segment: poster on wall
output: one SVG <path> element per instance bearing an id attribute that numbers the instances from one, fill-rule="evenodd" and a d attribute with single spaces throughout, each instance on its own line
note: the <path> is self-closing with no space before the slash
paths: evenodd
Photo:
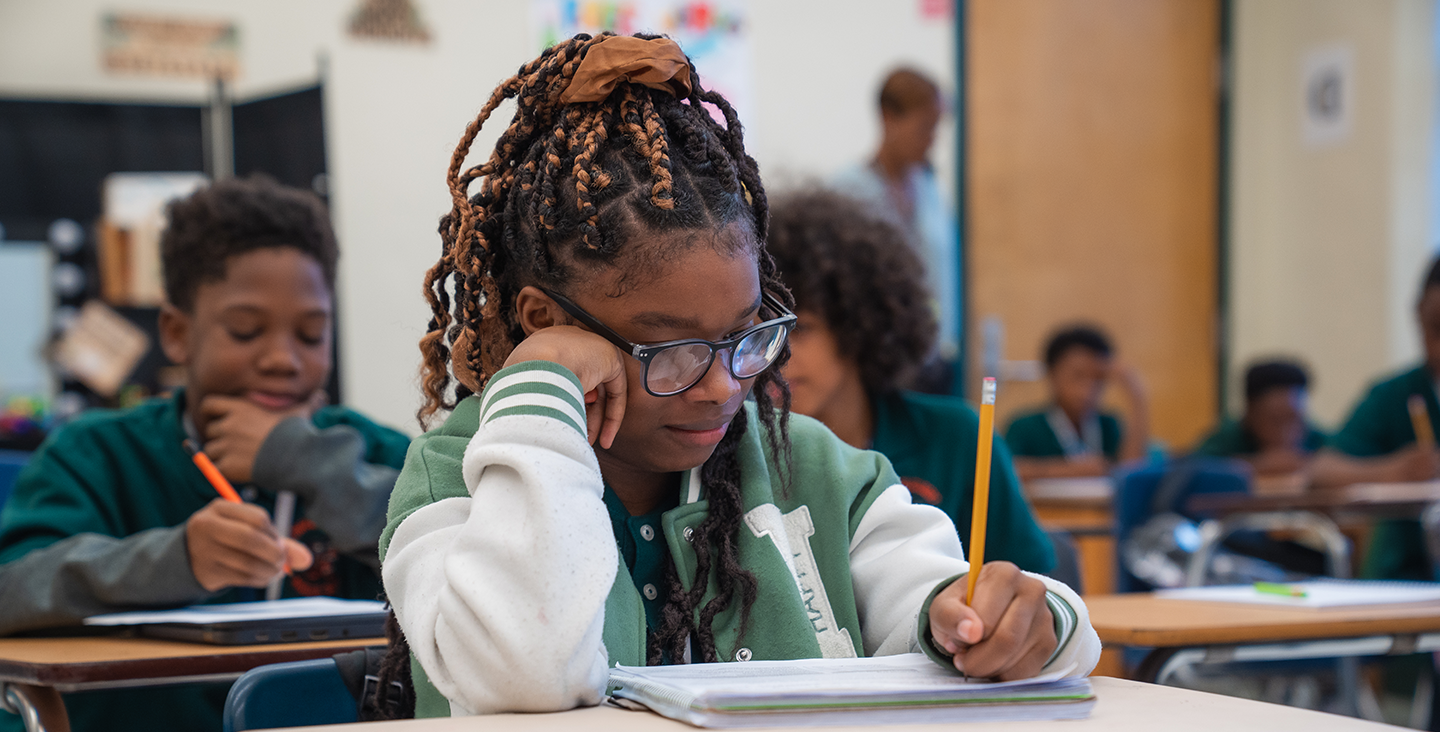
<path id="1" fill-rule="evenodd" d="M 536 52 L 579 33 L 595 33 L 606 31 L 627 35 L 639 32 L 663 34 L 675 40 L 695 64 L 704 86 L 725 96 L 735 108 L 748 134 L 751 130 L 752 89 L 748 21 L 743 0 L 531 0 L 531 25 Z"/>
<path id="2" fill-rule="evenodd" d="M 1327 147 L 1343 142 L 1349 137 L 1353 121 L 1355 93 L 1354 51 L 1349 45 L 1336 45 L 1314 49 L 1304 55 L 1302 65 L 1302 138 L 1309 147 Z"/>
<path id="3" fill-rule="evenodd" d="M 235 23 L 227 20 L 121 13 L 108 13 L 102 16 L 102 65 L 108 72 L 121 73 L 232 80 L 239 74 L 239 33 Z"/>

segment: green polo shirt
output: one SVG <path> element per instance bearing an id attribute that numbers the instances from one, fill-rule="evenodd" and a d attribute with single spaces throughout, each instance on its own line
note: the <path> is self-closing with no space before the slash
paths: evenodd
<path id="1" fill-rule="evenodd" d="M 1372 386 L 1340 430 L 1328 443 L 1332 448 L 1354 457 L 1374 457 L 1386 455 L 1415 442 L 1416 438 L 1408 410 L 1408 398 L 1417 394 L 1424 398 L 1431 423 L 1440 426 L 1440 402 L 1436 398 L 1434 377 L 1426 366 L 1421 366 L 1388 378 Z M 1377 523 L 1363 565 L 1363 576 L 1390 579 L 1435 579 L 1426 553 L 1423 533 L 1417 520 L 1394 520 Z"/>
<path id="2" fill-rule="evenodd" d="M 876 427 L 871 448 L 887 457 L 916 502 L 936 505 L 952 518 L 964 546 L 969 547 L 979 428 L 978 414 L 960 398 L 900 391 L 875 399 Z M 1006 444 L 996 437 L 993 450 L 986 560 L 1007 560 L 1026 570 L 1043 574 L 1052 571 L 1056 562 L 1052 543 L 1037 523 L 1022 493 Z"/>
<path id="3" fill-rule="evenodd" d="M 1196 447 L 1193 452 L 1198 455 L 1217 457 L 1240 457 L 1254 455 L 1260 453 L 1260 446 L 1254 435 L 1241 421 L 1232 419 L 1224 422 L 1213 432 L 1204 438 Z M 1314 453 L 1327 444 L 1327 435 L 1311 424 L 1307 424 L 1307 431 L 1301 447 L 1305 453 Z"/>
<path id="4" fill-rule="evenodd" d="M 1052 406 L 1040 410 L 1023 414 L 1012 421 L 1005 433 L 1005 442 L 1015 457 L 1051 458 L 1065 457 L 1065 451 L 1059 439 L 1051 428 L 1047 415 Z M 1118 418 L 1108 413 L 1100 413 L 1099 418 L 1103 455 L 1112 462 L 1118 460 L 1122 434 L 1122 426 Z"/>
<path id="5" fill-rule="evenodd" d="M 663 514 L 679 506 L 678 491 L 667 491 L 660 505 L 647 514 L 633 517 L 607 483 L 603 496 L 620 554 L 641 597 L 647 625 L 652 632 L 659 627 L 661 611 L 665 604 L 668 592 L 665 571 L 669 551 L 663 535 Z"/>

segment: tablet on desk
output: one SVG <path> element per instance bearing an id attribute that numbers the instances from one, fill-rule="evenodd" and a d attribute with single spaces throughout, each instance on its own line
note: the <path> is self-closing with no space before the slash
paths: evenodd
<path id="1" fill-rule="evenodd" d="M 83 621 L 88 626 L 134 627 L 143 636 L 222 645 L 266 644 L 383 637 L 387 610 L 385 604 L 379 601 L 349 600 L 326 597 L 307 597 L 260 602 L 190 606 L 174 610 L 125 612 L 93 616 Z"/>

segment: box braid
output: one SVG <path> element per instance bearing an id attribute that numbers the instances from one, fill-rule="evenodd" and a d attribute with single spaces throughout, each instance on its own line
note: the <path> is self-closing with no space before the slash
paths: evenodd
<path id="1" fill-rule="evenodd" d="M 692 85 L 687 97 L 623 80 L 603 101 L 563 104 L 560 100 L 590 48 L 612 36 L 582 34 L 551 47 L 501 84 L 466 129 L 447 172 L 453 209 L 441 219 L 442 258 L 426 274 L 425 293 L 433 314 L 422 341 L 422 384 L 426 400 L 418 415 L 423 422 L 470 394 L 478 393 L 524 337 L 513 300 L 523 286 L 537 284 L 564 292 L 580 270 L 608 267 L 621 271 L 620 290 L 646 278 L 688 246 L 707 245 L 742 250 L 756 258 L 762 287 L 790 306 L 793 302 L 763 244 L 768 228 L 768 204 L 755 161 L 745 152 L 738 114 L 720 94 L 702 88 L 690 63 Z M 669 590 L 659 626 L 647 642 L 647 663 L 680 662 L 692 636 L 696 660 L 718 661 L 711 622 L 739 598 L 742 633 L 757 592 L 757 580 L 739 561 L 737 539 L 743 518 L 738 447 L 748 423 L 743 408 L 701 472 L 710 512 L 691 537 L 698 564 L 687 591 L 672 564 L 667 570 Z M 788 348 L 775 365 L 754 381 L 754 405 L 777 463 L 788 461 L 787 419 L 791 395 L 778 372 L 789 356 Z M 517 110 L 485 163 L 465 169 L 465 159 L 482 126 L 503 101 L 514 98 Z M 409 651 L 402 634 L 396 634 L 380 676 L 377 699 L 382 702 L 396 680 L 409 687 Z M 653 234 L 720 231 L 737 230 L 742 236 L 657 237 Z M 716 575 L 717 596 L 701 606 L 712 572 Z M 725 120 L 722 126 L 707 110 L 714 107 Z M 455 397 L 446 399 L 454 378 Z"/>

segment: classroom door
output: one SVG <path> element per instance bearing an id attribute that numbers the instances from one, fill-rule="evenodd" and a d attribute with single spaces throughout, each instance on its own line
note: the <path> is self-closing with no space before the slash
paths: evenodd
<path id="1" fill-rule="evenodd" d="M 1141 370 L 1149 390 L 1155 435 L 1174 449 L 1188 448 L 1216 418 L 1218 325 L 1218 121 L 1221 0 L 969 0 L 965 5 L 966 151 L 966 246 L 970 373 L 980 365 L 982 320 L 996 315 L 1004 325 L 1003 358 L 1012 361 L 1038 361 L 1045 337 L 1058 325 L 1083 320 L 1100 324 L 1116 339 L 1121 356 Z M 1046 392 L 1041 382 L 1005 382 L 998 423 L 1017 410 L 1044 401 Z"/>

